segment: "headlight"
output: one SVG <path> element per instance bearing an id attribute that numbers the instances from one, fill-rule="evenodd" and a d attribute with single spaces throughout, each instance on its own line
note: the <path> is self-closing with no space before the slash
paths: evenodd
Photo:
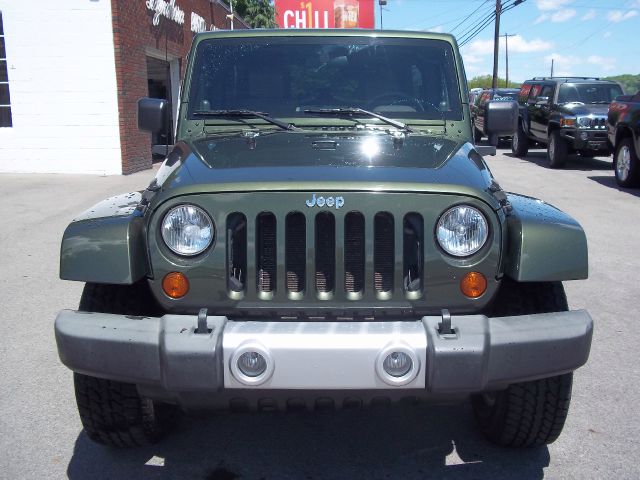
<path id="1" fill-rule="evenodd" d="M 202 252 L 212 243 L 215 233 L 213 223 L 205 211 L 198 207 L 193 205 L 180 205 L 170 210 L 163 219 L 161 229 L 162 237 L 166 245 L 174 252 L 180 255 L 189 256 L 197 255 Z"/>
<path id="2" fill-rule="evenodd" d="M 458 257 L 463 257 L 471 255 L 479 251 L 484 245 L 488 237 L 488 226 L 487 221 L 482 213 L 477 209 L 473 207 L 465 205 L 460 205 L 447 210 L 440 218 L 437 225 L 437 239 L 441 247 L 449 254 Z"/>
<path id="3" fill-rule="evenodd" d="M 577 120 L 578 125 L 583 128 L 587 128 L 591 127 L 592 123 L 592 119 L 589 117 L 578 117 Z"/>

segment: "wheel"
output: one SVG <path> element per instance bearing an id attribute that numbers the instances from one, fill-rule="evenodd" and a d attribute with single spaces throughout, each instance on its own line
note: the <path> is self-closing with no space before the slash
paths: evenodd
<path id="1" fill-rule="evenodd" d="M 155 443 L 172 424 L 177 410 L 172 405 L 158 404 L 149 399 L 140 396 L 135 385 L 74 373 L 75 396 L 81 421 L 86 434 L 94 441 L 105 445 L 117 447 L 128 447 L 139 446 Z M 80 310 L 107 313 L 135 315 L 159 315 L 159 310 L 146 284 L 123 285 L 92 284 L 87 282 L 81 298 Z"/>
<path id="2" fill-rule="evenodd" d="M 531 381 L 512 384 L 503 391 L 478 394 L 472 397 L 472 404 L 477 423 L 483 434 L 492 442 L 504 447 L 530 447 L 548 444 L 556 440 L 562 431 L 568 412 L 571 397 L 572 373 Z M 491 312 L 493 316 L 519 315 L 569 310 L 561 282 L 520 283 L 504 279 Z"/>
<path id="3" fill-rule="evenodd" d="M 496 134 L 490 134 L 488 138 L 491 146 L 497 147 L 499 143 L 499 136 Z"/>
<path id="4" fill-rule="evenodd" d="M 547 149 L 547 158 L 550 168 L 557 169 L 561 168 L 565 165 L 568 158 L 568 146 L 566 141 L 561 137 L 559 129 L 551 132 Z"/>
<path id="5" fill-rule="evenodd" d="M 633 187 L 640 186 L 640 162 L 631 137 L 625 137 L 619 144 L 616 150 L 614 158 L 614 163 L 615 177 L 618 184 L 623 187 Z"/>
<path id="6" fill-rule="evenodd" d="M 511 149 L 513 154 L 517 157 L 521 158 L 526 157 L 529 147 L 529 139 L 523 129 L 522 122 L 518 122 L 518 126 L 516 131 L 512 139 Z"/>
<path id="7" fill-rule="evenodd" d="M 483 135 L 481 131 L 474 126 L 473 128 L 473 132 L 474 140 L 475 144 L 477 145 L 481 142 Z"/>

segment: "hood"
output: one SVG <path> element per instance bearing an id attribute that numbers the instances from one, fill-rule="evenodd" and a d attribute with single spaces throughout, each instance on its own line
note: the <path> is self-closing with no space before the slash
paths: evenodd
<path id="1" fill-rule="evenodd" d="M 178 143 L 157 174 L 154 188 L 159 191 L 158 200 L 186 194 L 207 192 L 258 191 L 280 190 L 399 191 L 441 192 L 476 196 L 495 205 L 495 201 L 490 190 L 493 180 L 486 164 L 470 143 L 463 143 L 442 137 L 417 134 L 395 136 L 384 132 L 317 133 L 277 131 L 257 134 L 247 132 L 223 135 L 213 135 L 190 142 Z"/>
<path id="2" fill-rule="evenodd" d="M 561 112 L 576 116 L 581 115 L 589 115 L 606 116 L 609 108 L 609 104 L 585 104 L 578 102 L 574 103 L 568 103 L 558 107 Z"/>

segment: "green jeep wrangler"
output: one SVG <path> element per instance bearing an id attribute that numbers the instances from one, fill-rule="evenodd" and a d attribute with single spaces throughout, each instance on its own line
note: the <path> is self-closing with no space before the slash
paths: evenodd
<path id="1" fill-rule="evenodd" d="M 108 445 L 129 446 L 155 441 L 165 431 L 177 409 L 261 410 L 365 406 L 384 400 L 471 400 L 480 429 L 492 441 L 504 446 L 531 446 L 554 442 L 563 428 L 570 401 L 573 371 L 588 361 L 593 323 L 586 311 L 569 311 L 561 281 L 587 278 L 587 242 L 582 228 L 570 216 L 539 200 L 502 191 L 473 142 L 464 66 L 453 36 L 400 31 L 209 31 L 195 36 L 178 109 L 177 143 L 147 189 L 104 200 L 72 221 L 62 237 L 60 278 L 86 282 L 78 310 L 64 310 L 56 317 L 55 330 L 60 360 L 73 371 L 77 404 L 84 429 L 91 439 Z M 153 132 L 166 129 L 169 106 L 164 100 L 142 99 L 139 103 L 139 127 Z M 515 124 L 516 109 L 488 110 L 486 122 L 494 126 Z"/>

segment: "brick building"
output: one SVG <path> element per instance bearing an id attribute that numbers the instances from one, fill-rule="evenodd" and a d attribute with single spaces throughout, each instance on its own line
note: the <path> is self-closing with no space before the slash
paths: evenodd
<path id="1" fill-rule="evenodd" d="M 152 167 L 152 157 L 163 157 L 166 143 L 172 143 L 172 134 L 152 136 L 137 130 L 137 99 L 146 96 L 166 98 L 172 102 L 174 115 L 177 110 L 179 86 L 191 40 L 197 31 L 230 28 L 228 2 L 221 0 L 58 0 L 32 0 L 26 1 L 0 0 L 0 164 L 0 172 L 40 172 L 126 174 Z M 234 20 L 234 28 L 247 28 L 237 16 Z"/>

